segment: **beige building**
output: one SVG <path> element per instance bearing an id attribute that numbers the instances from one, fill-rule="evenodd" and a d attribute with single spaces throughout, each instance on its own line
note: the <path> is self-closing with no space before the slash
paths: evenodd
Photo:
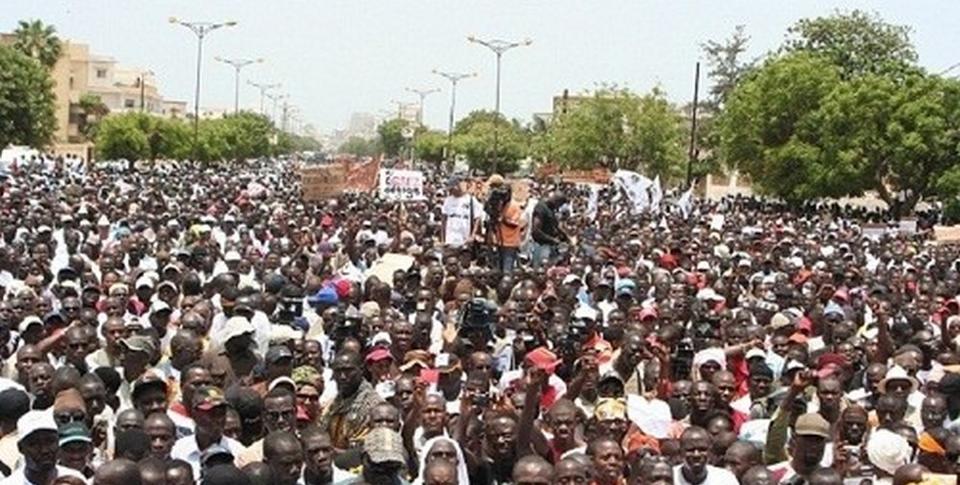
<path id="1" fill-rule="evenodd" d="M 61 57 L 51 70 L 51 77 L 54 83 L 53 91 L 56 98 L 55 115 L 58 126 L 54 136 L 54 153 L 87 153 L 90 144 L 82 137 L 81 128 L 86 119 L 79 103 L 84 95 L 97 95 L 111 113 L 122 113 L 141 110 L 154 115 L 174 118 L 183 117 L 186 110 L 186 102 L 166 100 L 161 96 L 154 77 L 149 70 L 120 66 L 113 57 L 92 54 L 87 44 L 64 39 Z M 13 42 L 12 34 L 0 34 L 0 43 L 8 44 Z"/>

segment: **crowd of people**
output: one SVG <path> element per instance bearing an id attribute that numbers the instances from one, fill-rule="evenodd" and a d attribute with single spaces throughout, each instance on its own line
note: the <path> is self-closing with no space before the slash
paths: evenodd
<path id="1" fill-rule="evenodd" d="M 325 201 L 303 201 L 295 163 L 260 161 L 213 168 L 189 164 L 74 170 L 43 166 L 20 167 L 0 184 L 0 474 L 0 484 L 75 485 L 292 484 L 565 485 L 955 484 L 960 467 L 960 253 L 956 245 L 930 243 L 928 217 L 914 233 L 864 230 L 864 221 L 882 216 L 827 206 L 790 207 L 751 198 L 661 204 L 638 211 L 621 190 L 540 181 L 531 185 L 528 201 L 514 200 L 509 181 L 494 174 L 483 197 L 470 193 L 464 180 L 432 171 L 427 178 L 424 200 L 397 202 L 369 194 L 347 194 Z M 384 262 L 406 262 L 384 274 Z"/>

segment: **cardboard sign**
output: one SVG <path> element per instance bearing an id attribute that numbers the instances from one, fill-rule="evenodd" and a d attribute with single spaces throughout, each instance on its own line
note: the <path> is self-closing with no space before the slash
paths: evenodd
<path id="1" fill-rule="evenodd" d="M 331 164 L 306 167 L 301 170 L 301 182 L 304 201 L 315 201 L 335 197 L 344 192 L 346 184 L 346 167 L 342 164 Z"/>
<path id="2" fill-rule="evenodd" d="M 934 226 L 934 238 L 937 243 L 945 244 L 952 243 L 956 243 L 960 242 L 960 226 Z"/>
<path id="3" fill-rule="evenodd" d="M 424 177 L 422 172 L 417 170 L 406 170 L 382 169 L 379 173 L 379 192 L 382 197 L 389 200 L 422 200 L 424 197 L 423 193 Z"/>
<path id="4" fill-rule="evenodd" d="M 346 177 L 345 184 L 345 189 L 350 191 L 363 192 L 369 192 L 374 190 L 377 185 L 377 179 L 380 169 L 380 159 L 376 158 L 363 162 L 359 162 L 345 161 L 345 168 Z"/>
<path id="5" fill-rule="evenodd" d="M 396 253 L 387 253 L 380 258 L 365 274 L 365 278 L 372 276 L 376 276 L 381 281 L 386 283 L 392 287 L 393 285 L 393 273 L 398 270 L 408 270 L 414 264 L 415 258 L 412 256 Z"/>
<path id="6" fill-rule="evenodd" d="M 908 235 L 912 235 L 916 234 L 917 230 L 917 219 L 903 219 L 899 221 L 899 225 L 898 229 L 901 234 Z"/>

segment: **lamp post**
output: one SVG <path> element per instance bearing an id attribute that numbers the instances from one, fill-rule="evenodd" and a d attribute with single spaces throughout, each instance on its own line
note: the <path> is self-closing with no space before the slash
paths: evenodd
<path id="1" fill-rule="evenodd" d="M 198 40 L 195 92 L 194 129 L 194 158 L 196 158 L 198 145 L 199 125 L 199 104 L 201 79 L 202 57 L 203 41 L 206 35 L 215 30 L 225 27 L 231 27 L 237 24 L 233 21 L 215 23 L 202 21 L 198 22 L 189 22 L 180 20 L 171 16 L 168 20 L 170 24 L 178 24 L 187 28 L 196 35 Z"/>
<path id="2" fill-rule="evenodd" d="M 255 83 L 248 80 L 248 84 L 256 88 L 260 91 L 260 113 L 261 115 L 265 114 L 264 109 L 264 96 L 269 97 L 271 96 L 265 93 L 269 90 L 281 87 L 281 83 L 268 84 L 266 83 Z"/>
<path id="3" fill-rule="evenodd" d="M 145 111 L 145 82 L 146 76 L 153 76 L 154 74 L 151 70 L 147 70 L 140 73 L 140 75 L 138 79 L 138 83 L 140 88 L 140 111 L 141 113 Z"/>
<path id="4" fill-rule="evenodd" d="M 277 94 L 272 94 L 274 95 L 268 94 L 266 95 L 268 99 L 272 100 L 273 103 L 272 114 L 271 118 L 275 125 L 277 121 L 277 108 L 278 102 L 283 100 L 289 98 L 289 96 L 284 94 Z"/>
<path id="5" fill-rule="evenodd" d="M 477 76 L 477 73 L 466 73 L 444 72 L 433 68 L 432 72 L 445 78 L 451 82 L 451 98 L 448 123 L 448 130 L 447 145 L 445 151 L 444 158 L 447 159 L 452 151 L 452 136 L 454 124 L 455 114 L 456 93 L 458 82 L 465 79 Z"/>
<path id="6" fill-rule="evenodd" d="M 239 95 L 240 73 L 241 69 L 249 65 L 263 62 L 262 58 L 253 59 L 233 58 L 225 58 L 218 56 L 214 58 L 219 62 L 232 66 L 235 71 L 235 115 L 239 110 Z"/>
<path id="7" fill-rule="evenodd" d="M 517 47 L 532 45 L 532 40 L 528 39 L 517 42 L 513 42 L 496 39 L 485 40 L 479 39 L 473 36 L 469 36 L 467 40 L 485 47 L 495 53 L 496 57 L 496 78 L 495 107 L 494 134 L 493 161 L 492 172 L 496 173 L 498 162 L 498 124 L 500 113 L 501 65 L 502 55 L 506 52 Z"/>
<path id="8" fill-rule="evenodd" d="M 421 89 L 405 88 L 406 91 L 419 95 L 419 112 L 417 118 L 417 124 L 422 127 L 423 125 L 422 118 L 423 120 L 423 116 L 424 100 L 428 95 L 441 91 L 436 88 L 427 89 L 423 90 Z"/>

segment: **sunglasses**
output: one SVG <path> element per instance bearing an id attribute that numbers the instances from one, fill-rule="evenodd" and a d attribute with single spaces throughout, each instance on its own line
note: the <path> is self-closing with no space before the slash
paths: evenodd
<path id="1" fill-rule="evenodd" d="M 63 425 L 73 422 L 84 422 L 86 415 L 81 411 L 77 411 L 73 412 L 61 412 L 55 413 L 54 418 L 58 424 Z"/>

